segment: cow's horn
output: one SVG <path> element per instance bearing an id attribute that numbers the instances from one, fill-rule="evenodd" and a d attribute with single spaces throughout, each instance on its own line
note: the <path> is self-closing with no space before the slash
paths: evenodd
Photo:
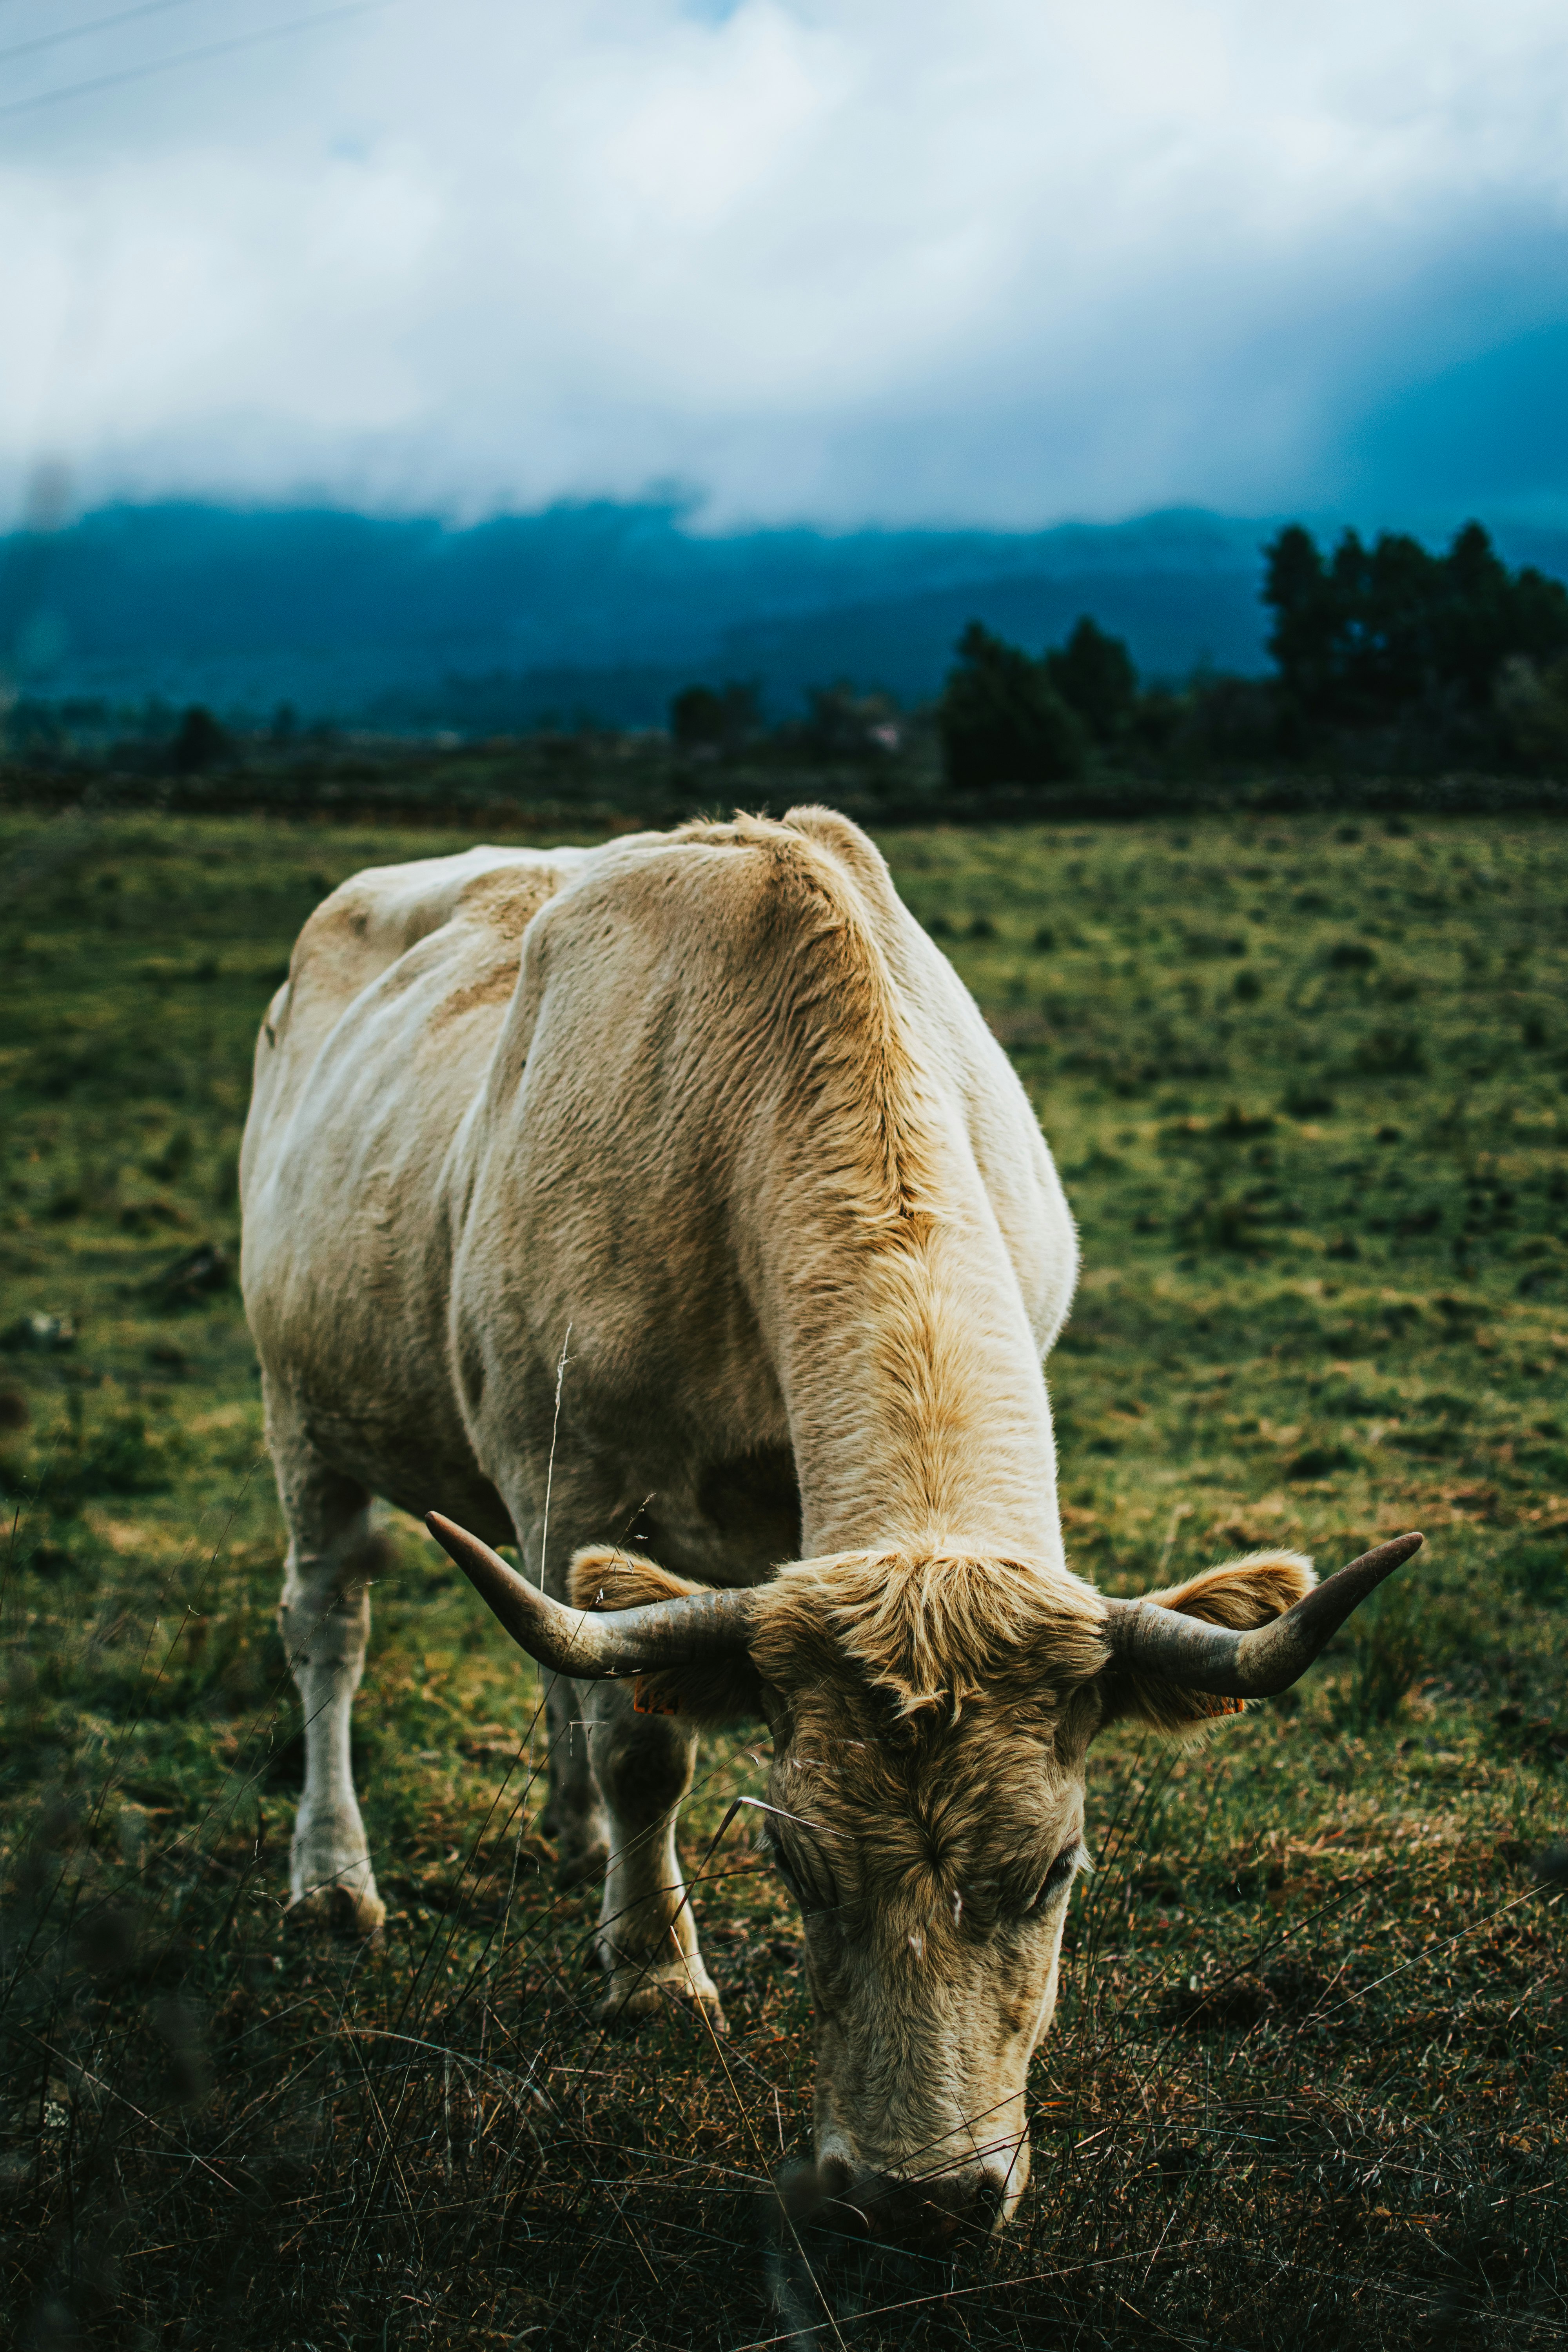
<path id="1" fill-rule="evenodd" d="M 1423 1545 L 1423 1535 L 1414 1532 L 1400 1536 L 1357 1558 L 1318 1586 L 1289 1610 L 1265 1625 L 1245 1632 L 1221 1626 L 1143 1600 L 1110 1600 L 1106 1603 L 1112 1663 L 1194 1691 L 1238 1698 L 1270 1696 L 1283 1691 L 1298 1681 L 1357 1604 Z"/>
<path id="2" fill-rule="evenodd" d="M 519 1645 L 547 1668 L 583 1679 L 606 1679 L 736 1652 L 745 1645 L 752 1598 L 747 1591 L 711 1591 L 605 1613 L 574 1609 L 558 1602 L 516 1572 L 483 1541 L 438 1513 L 430 1512 L 425 1523 Z"/>

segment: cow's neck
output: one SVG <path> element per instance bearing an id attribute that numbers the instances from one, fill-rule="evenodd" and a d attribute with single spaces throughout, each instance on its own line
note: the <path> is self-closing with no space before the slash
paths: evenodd
<path id="1" fill-rule="evenodd" d="M 863 857 L 854 866 L 796 846 L 773 874 L 768 928 L 778 947 L 758 1025 L 769 1032 L 766 1054 L 753 1053 L 757 1125 L 734 1150 L 753 1294 L 784 1393 L 801 1497 L 804 1556 L 885 1548 L 1024 1552 L 1059 1565 L 1061 1549 L 1048 1407 L 1019 1286 L 977 1165 L 963 1108 L 941 1053 L 922 1044 L 931 1014 L 886 873 Z"/>
<path id="2" fill-rule="evenodd" d="M 874 1236 L 822 1234 L 802 1252 L 798 1232 L 775 1326 L 801 1497 L 803 1557 L 882 1547 L 1021 1552 L 1051 1564 L 1062 1563 L 1052 1432 L 1045 1384 L 1016 1281 L 994 1223 L 980 1203 L 952 1213 L 909 1218 Z"/>

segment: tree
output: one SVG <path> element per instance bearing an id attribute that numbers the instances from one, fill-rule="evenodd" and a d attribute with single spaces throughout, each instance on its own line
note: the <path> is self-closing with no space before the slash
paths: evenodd
<path id="1" fill-rule="evenodd" d="M 958 642 L 956 665 L 949 675 L 936 714 L 948 783 L 954 791 L 979 793 L 1002 784 L 1034 786 L 1071 779 L 1083 772 L 1086 746 L 1081 723 L 1051 682 L 1044 666 L 973 621 Z"/>
<path id="2" fill-rule="evenodd" d="M 1481 526 L 1472 521 L 1458 532 L 1447 555 L 1432 556 L 1407 534 L 1383 533 L 1369 549 L 1353 530 L 1345 531 L 1327 565 L 1309 533 L 1295 524 L 1281 531 L 1268 550 L 1264 597 L 1276 615 L 1269 643 L 1288 700 L 1299 715 L 1314 725 L 1387 726 L 1423 711 L 1485 717 L 1509 662 L 1521 658 L 1542 667 L 1568 648 L 1568 588 L 1529 567 L 1510 575 Z"/>
<path id="3" fill-rule="evenodd" d="M 1047 653 L 1043 666 L 1049 683 L 1102 745 L 1113 743 L 1126 733 L 1137 699 L 1137 674 L 1125 642 L 1102 631 L 1089 615 L 1079 619 L 1064 648 Z"/>
<path id="4" fill-rule="evenodd" d="M 1333 672 L 1337 600 L 1315 541 L 1301 525 L 1287 526 L 1265 551 L 1266 572 L 1262 601 L 1275 611 L 1275 622 L 1267 644 L 1288 695 L 1306 712 L 1320 709 Z"/>
<path id="5" fill-rule="evenodd" d="M 172 763 L 176 772 L 185 774 L 201 772 L 221 763 L 231 755 L 232 746 L 227 731 L 205 707 L 193 704 L 184 713 L 172 747 Z"/>
<path id="6" fill-rule="evenodd" d="M 1544 668 L 1568 652 L 1568 588 L 1532 567 L 1524 567 L 1511 576 L 1492 548 L 1488 533 L 1479 523 L 1470 522 L 1456 537 L 1443 568 L 1445 592 L 1436 618 L 1435 652 L 1441 673 L 1458 681 L 1470 702 L 1480 707 L 1494 698 L 1505 665 L 1520 657 Z"/>
<path id="7" fill-rule="evenodd" d="M 670 732 L 678 746 L 688 752 L 732 753 L 762 730 L 758 691 L 755 684 L 730 681 L 718 690 L 705 684 L 691 684 L 676 694 L 670 704 Z"/>

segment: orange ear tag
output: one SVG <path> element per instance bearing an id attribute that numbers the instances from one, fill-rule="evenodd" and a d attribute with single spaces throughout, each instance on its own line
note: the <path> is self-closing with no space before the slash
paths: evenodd
<path id="1" fill-rule="evenodd" d="M 645 1715 L 677 1715 L 679 1711 L 679 1696 L 651 1696 L 647 1678 L 637 1677 L 634 1685 L 634 1711 Z"/>

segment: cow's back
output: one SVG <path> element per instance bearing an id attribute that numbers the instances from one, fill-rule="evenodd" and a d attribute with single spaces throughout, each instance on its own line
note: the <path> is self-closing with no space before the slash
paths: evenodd
<path id="1" fill-rule="evenodd" d="M 493 1498 L 474 1492 L 473 1463 L 445 1368 L 449 1232 L 442 1186 L 459 1128 L 481 1085 L 514 988 L 527 924 L 592 853 L 486 847 L 359 873 L 331 895 L 306 922 L 257 1042 L 252 1099 L 241 1156 L 244 1293 L 276 1418 L 292 1418 L 339 1467 L 401 1500 L 418 1502 L 429 1475 L 475 1502 L 480 1518 L 498 1525 Z M 387 1468 L 402 1462 L 412 1474 L 403 1491 Z"/>
<path id="2" fill-rule="evenodd" d="M 442 961 L 451 969 L 454 952 L 492 976 L 509 968 L 515 981 L 521 938 L 528 921 L 583 857 L 581 850 L 548 853 L 481 845 L 456 855 L 363 870 L 331 892 L 307 920 L 293 949 L 288 978 L 272 1000 L 256 1052 L 252 1118 L 270 1122 L 280 1104 L 292 1101 L 324 1041 L 342 1016 L 410 951 L 444 931 Z"/>

